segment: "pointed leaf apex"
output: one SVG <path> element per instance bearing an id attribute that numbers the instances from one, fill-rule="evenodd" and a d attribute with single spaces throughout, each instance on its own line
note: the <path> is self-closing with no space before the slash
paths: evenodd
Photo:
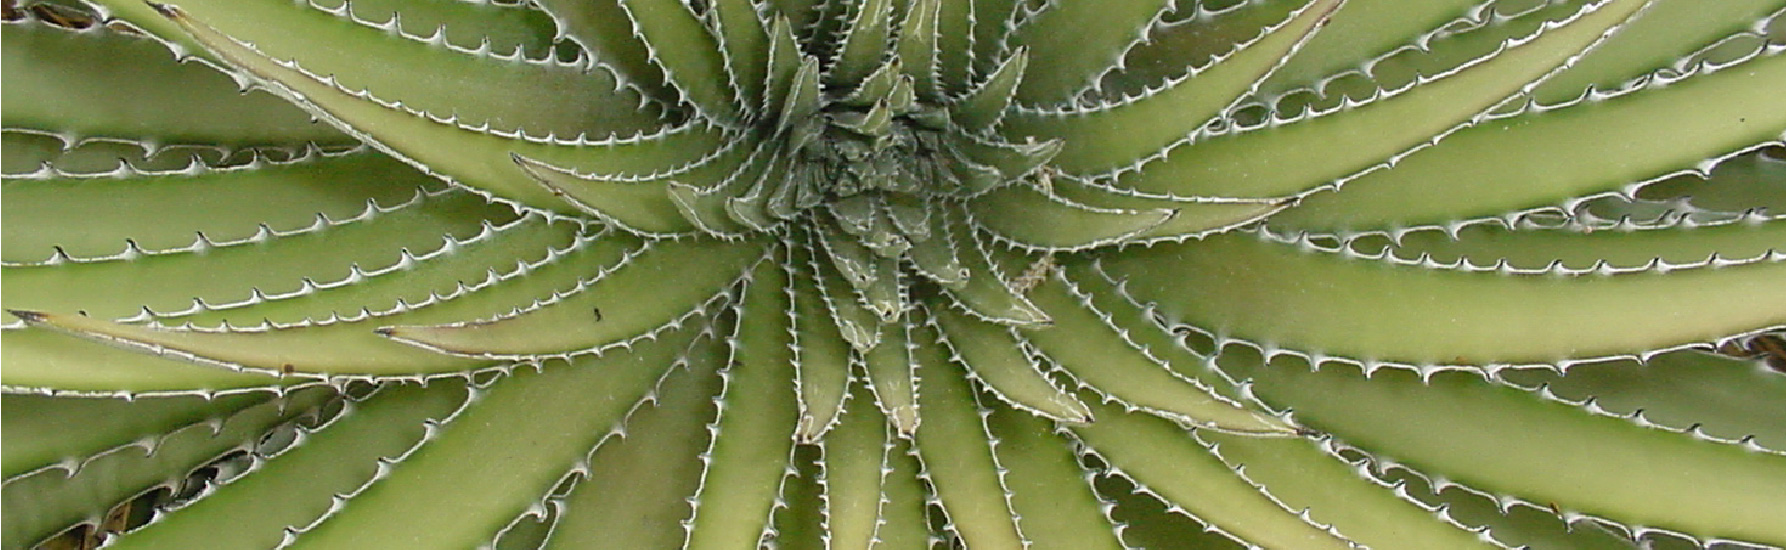
<path id="1" fill-rule="evenodd" d="M 7 312 L 27 323 L 34 324 L 41 323 L 48 319 L 49 314 L 39 311 L 15 309 L 8 309 Z"/>

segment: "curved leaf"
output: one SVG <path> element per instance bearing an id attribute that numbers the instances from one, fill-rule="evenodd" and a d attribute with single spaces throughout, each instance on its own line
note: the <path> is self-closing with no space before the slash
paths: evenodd
<path id="1" fill-rule="evenodd" d="M 1615 190 L 1627 184 L 1693 168 L 1702 161 L 1763 142 L 1779 140 L 1786 131 L 1786 112 L 1768 107 L 1773 97 L 1764 90 L 1786 86 L 1786 54 L 1775 52 L 1721 70 L 1636 90 L 1600 101 L 1586 101 L 1566 107 L 1491 121 L 1457 132 L 1432 147 L 1411 154 L 1391 168 L 1367 174 L 1343 186 L 1343 192 L 1310 195 L 1302 206 L 1273 221 L 1287 227 L 1338 227 L 1362 229 L 1402 224 L 1436 223 L 1558 203 L 1573 197 Z M 1582 147 L 1583 139 L 1593 139 L 1595 146 Z"/>
<path id="2" fill-rule="evenodd" d="M 695 311 L 738 279 L 749 261 L 760 259 L 763 250 L 758 243 L 727 243 L 708 240 L 689 240 L 679 242 L 667 241 L 651 245 L 627 261 L 583 283 L 576 293 L 554 299 L 534 310 L 491 321 L 432 326 L 397 326 L 380 329 L 380 333 L 396 340 L 448 353 L 474 357 L 521 357 L 597 349 L 637 338 Z M 654 299 L 648 302 L 628 301 L 626 297 L 649 291 Z M 673 285 L 663 285 L 665 273 L 680 277 Z"/>
<path id="3" fill-rule="evenodd" d="M 1349 443 L 1395 459 L 1417 470 L 1497 494 L 1509 494 L 1534 502 L 1554 502 L 1567 508 L 1629 524 L 1673 528 L 1709 536 L 1778 544 L 1786 541 L 1786 533 L 1770 512 L 1786 505 L 1782 493 L 1766 489 L 1786 484 L 1786 456 L 1767 454 L 1643 427 L 1622 419 L 1591 415 L 1563 403 L 1549 402 L 1516 389 L 1491 385 L 1469 372 L 1442 372 L 1424 376 L 1400 369 L 1379 370 L 1367 379 L 1350 367 L 1328 366 L 1313 371 L 1304 363 L 1285 358 L 1257 372 L 1255 390 L 1270 403 L 1296 402 L 1296 418 Z"/>
<path id="4" fill-rule="evenodd" d="M 658 345 L 516 369 L 509 376 L 479 392 L 476 401 L 449 424 L 435 432 L 429 443 L 388 468 L 387 475 L 347 501 L 317 526 L 300 534 L 294 547 L 335 548 L 346 546 L 467 546 L 489 540 L 507 521 L 540 501 L 574 466 L 585 462 L 592 450 L 684 355 L 701 328 L 693 325 L 662 336 Z M 450 494 L 457 498 L 415 499 L 415 494 Z"/>
<path id="5" fill-rule="evenodd" d="M 378 480 L 386 460 L 397 460 L 425 442 L 433 427 L 442 424 L 465 405 L 471 394 L 463 382 L 433 381 L 427 385 L 393 385 L 382 388 L 377 394 L 357 402 L 323 427 L 304 431 L 296 444 L 273 457 L 255 453 L 253 467 L 236 479 L 208 490 L 202 497 L 173 511 L 162 513 L 155 521 L 111 544 L 119 548 L 167 548 L 212 546 L 249 547 L 273 547 L 285 539 L 285 529 L 303 527 L 332 513 L 337 495 L 351 494 Z"/>
<path id="6" fill-rule="evenodd" d="M 1354 109 L 1308 118 L 1300 122 L 1212 136 L 1176 148 L 1139 170 L 1121 173 L 1114 186 L 1152 194 L 1186 197 L 1285 197 L 1356 174 L 1428 143 L 1541 79 L 1619 26 L 1647 3 L 1639 0 L 1610 0 L 1591 6 L 1562 26 L 1547 25 L 1542 33 L 1508 44 L 1489 56 Z M 1287 158 L 1298 158 L 1300 162 L 1282 162 Z"/>
<path id="7" fill-rule="evenodd" d="M 239 145 L 295 144 L 310 142 L 347 143 L 351 139 L 269 94 L 245 91 L 227 76 L 196 62 L 179 63 L 164 45 L 97 26 L 83 31 L 73 31 L 32 21 L 10 22 L 0 26 L 5 83 L 0 119 L 7 128 L 31 128 L 84 137 L 97 136 L 152 139 L 162 143 L 195 143 Z M 126 97 L 115 93 L 118 89 L 132 90 Z"/>
<path id="8" fill-rule="evenodd" d="M 1786 274 L 1786 261 L 1725 268 L 1604 276 L 1503 275 L 1495 272 L 1449 271 L 1352 258 L 1342 254 L 1310 253 L 1248 235 L 1231 234 L 1208 238 L 1195 246 L 1161 245 L 1104 261 L 1104 267 L 1141 300 L 1156 303 L 1167 321 L 1201 327 L 1222 335 L 1279 347 L 1367 360 L 1455 364 L 1544 363 L 1558 360 L 1640 352 L 1698 342 L 1786 323 L 1786 288 L 1776 283 Z M 1631 301 L 1633 295 L 1652 299 Z"/>

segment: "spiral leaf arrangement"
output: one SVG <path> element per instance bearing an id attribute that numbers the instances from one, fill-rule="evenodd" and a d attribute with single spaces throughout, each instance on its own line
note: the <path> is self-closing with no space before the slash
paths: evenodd
<path id="1" fill-rule="evenodd" d="M 1786 246 L 1786 158 L 1786 2 L 1670 0 L 540 0 L 505 2 L 334 0 L 5 4 L 4 304 L 4 547 L 202 548 L 1468 548 L 1745 547 L 1786 544 Z"/>

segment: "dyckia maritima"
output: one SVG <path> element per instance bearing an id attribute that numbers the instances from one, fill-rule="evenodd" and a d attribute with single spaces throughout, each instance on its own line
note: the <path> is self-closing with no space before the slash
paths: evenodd
<path id="1" fill-rule="evenodd" d="M 1778 0 L 599 0 L 463 1 L 110 0 L 6 4 L 4 80 L 4 362 L 4 547 L 315 548 L 1498 548 L 1748 547 L 1786 544 L 1786 344 L 1786 154 L 1786 3 Z"/>

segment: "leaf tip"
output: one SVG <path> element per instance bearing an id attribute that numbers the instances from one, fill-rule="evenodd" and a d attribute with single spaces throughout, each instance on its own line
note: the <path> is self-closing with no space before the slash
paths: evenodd
<path id="1" fill-rule="evenodd" d="M 32 310 L 12 309 L 8 309 L 7 312 L 16 317 L 28 323 L 40 323 L 46 321 L 50 316 L 46 313 Z"/>
<path id="2" fill-rule="evenodd" d="M 169 19 L 183 19 L 184 13 L 178 8 L 171 5 L 145 0 L 145 4 L 160 15 Z"/>

